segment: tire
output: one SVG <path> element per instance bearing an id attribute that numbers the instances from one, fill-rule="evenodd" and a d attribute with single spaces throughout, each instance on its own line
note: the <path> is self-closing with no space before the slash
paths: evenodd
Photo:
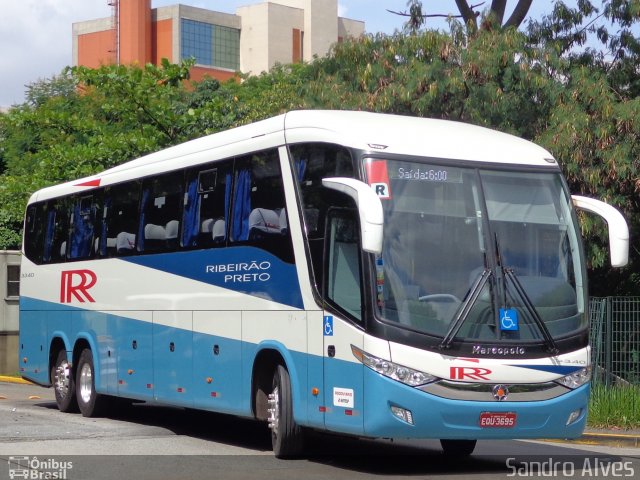
<path id="1" fill-rule="evenodd" d="M 84 417 L 94 417 L 101 416 L 104 412 L 107 400 L 105 396 L 97 393 L 95 387 L 95 371 L 92 352 L 90 349 L 84 349 L 81 354 L 76 369 L 76 397 L 79 409 Z"/>
<path id="2" fill-rule="evenodd" d="M 57 355 L 54 363 L 51 368 L 50 376 L 52 385 L 54 389 L 56 403 L 59 410 L 66 413 L 74 413 L 78 411 L 78 405 L 76 399 L 76 393 L 74 375 L 70 364 L 67 359 L 67 355 L 65 350 L 60 350 Z"/>
<path id="3" fill-rule="evenodd" d="M 450 456 L 462 457 L 471 455 L 473 452 L 477 443 L 477 440 L 459 440 L 441 439 L 440 441 L 443 451 L 445 455 Z"/>
<path id="4" fill-rule="evenodd" d="M 269 426 L 271 429 L 272 445 L 274 453 L 277 458 L 290 458 L 298 456 L 302 452 L 304 445 L 304 437 L 302 429 L 295 422 L 293 416 L 293 405 L 290 378 L 288 372 L 284 366 L 278 365 L 274 374 L 272 386 L 272 392 L 269 396 Z"/>

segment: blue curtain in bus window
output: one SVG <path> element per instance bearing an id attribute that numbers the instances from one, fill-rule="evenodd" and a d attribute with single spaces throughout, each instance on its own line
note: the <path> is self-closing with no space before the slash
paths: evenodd
<path id="1" fill-rule="evenodd" d="M 306 169 L 307 164 L 307 160 L 305 159 L 301 159 L 296 161 L 297 165 L 296 167 L 298 174 L 298 180 L 301 181 L 303 180 Z"/>
<path id="2" fill-rule="evenodd" d="M 187 187 L 187 204 L 185 205 L 183 219 L 184 225 L 182 237 L 182 245 L 186 247 L 192 247 L 196 246 L 200 226 L 199 223 L 199 212 L 198 189 L 198 176 L 196 175 L 189 183 Z"/>
<path id="3" fill-rule="evenodd" d="M 137 239 L 138 241 L 138 251 L 144 251 L 145 237 L 144 239 L 145 223 L 146 211 L 147 211 L 150 195 L 150 187 L 148 187 L 143 190 L 141 204 L 141 209 L 139 228 Z"/>
<path id="4" fill-rule="evenodd" d="M 225 197 L 224 212 L 224 216 L 225 226 L 229 226 L 229 218 L 228 220 L 229 212 L 229 208 L 231 200 L 232 177 L 231 173 L 227 173 L 225 177 Z M 226 231 L 225 234 L 226 237 Z"/>
<path id="5" fill-rule="evenodd" d="M 104 213 L 105 211 L 110 213 L 110 209 L 112 204 L 112 200 L 111 197 L 106 197 L 104 200 L 104 205 L 103 215 L 101 223 L 101 234 L 100 239 L 99 252 L 101 256 L 105 256 L 107 253 L 107 235 L 108 231 L 107 224 L 107 217 Z"/>
<path id="6" fill-rule="evenodd" d="M 74 207 L 74 221 L 73 230 L 71 238 L 71 244 L 69 254 L 70 258 L 85 258 L 90 255 L 94 230 L 91 212 L 94 207 L 92 206 L 90 212 L 81 213 L 81 206 L 79 201 Z"/>
<path id="7" fill-rule="evenodd" d="M 45 238 L 44 249 L 44 254 L 43 261 L 51 261 L 51 250 L 53 246 L 53 235 L 54 237 L 56 210 L 52 209 L 48 211 L 47 221 L 47 225 Z"/>
<path id="8" fill-rule="evenodd" d="M 248 219 L 251 209 L 251 174 L 249 170 L 243 170 L 238 173 L 236 182 L 235 197 L 232 216 L 233 220 L 233 239 L 236 241 L 243 241 L 248 239 L 249 231 Z"/>

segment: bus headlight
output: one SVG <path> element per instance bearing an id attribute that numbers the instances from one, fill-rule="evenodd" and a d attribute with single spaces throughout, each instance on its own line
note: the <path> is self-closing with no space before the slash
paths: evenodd
<path id="1" fill-rule="evenodd" d="M 583 368 L 571 374 L 556 380 L 556 382 L 566 387 L 571 389 L 575 389 L 583 385 L 589 381 L 591 377 L 591 366 Z"/>
<path id="2" fill-rule="evenodd" d="M 429 374 L 379 358 L 361 350 L 351 344 L 352 352 L 357 359 L 369 368 L 382 375 L 410 386 L 420 386 L 437 380 L 437 378 Z"/>

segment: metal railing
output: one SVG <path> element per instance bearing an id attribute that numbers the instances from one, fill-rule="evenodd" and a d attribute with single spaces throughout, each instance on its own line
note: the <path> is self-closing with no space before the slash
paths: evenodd
<path id="1" fill-rule="evenodd" d="M 618 385 L 640 385 L 640 297 L 611 297 L 599 298 L 595 297 L 590 299 L 590 343 L 592 348 L 593 384 L 603 384 L 608 387 Z"/>

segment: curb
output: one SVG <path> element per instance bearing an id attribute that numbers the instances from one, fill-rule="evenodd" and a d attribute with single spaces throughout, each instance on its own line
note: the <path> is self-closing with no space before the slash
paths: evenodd
<path id="1" fill-rule="evenodd" d="M 581 441 L 590 442 L 612 446 L 623 446 L 640 447 L 640 435 L 636 434 L 631 434 L 597 433 L 587 432 L 578 440 Z"/>
<path id="2" fill-rule="evenodd" d="M 32 382 L 30 382 L 22 378 L 14 376 L 6 376 L 0 375 L 0 382 L 10 383 L 25 384 L 32 384 Z"/>
<path id="3" fill-rule="evenodd" d="M 574 439 L 548 439 L 544 441 L 552 443 L 561 443 L 583 445 L 600 445 L 616 447 L 631 447 L 640 448 L 640 434 L 620 434 L 593 432 L 585 432 L 580 438 Z"/>

